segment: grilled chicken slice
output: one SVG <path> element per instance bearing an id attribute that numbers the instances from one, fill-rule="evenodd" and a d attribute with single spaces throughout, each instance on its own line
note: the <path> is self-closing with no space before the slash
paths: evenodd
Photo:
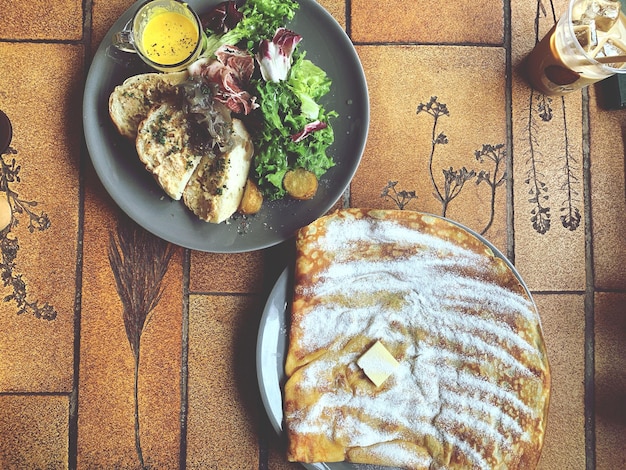
<path id="1" fill-rule="evenodd" d="M 152 174 L 168 196 L 175 200 L 180 200 L 184 190 L 198 165 L 205 154 L 212 154 L 210 149 L 203 149 L 201 145 L 194 141 L 191 124 L 182 110 L 170 104 L 166 103 L 155 107 L 148 114 L 147 118 L 140 123 L 136 143 L 136 148 L 140 159 Z"/>
<path id="2" fill-rule="evenodd" d="M 253 154 L 253 147 L 250 136 L 241 120 L 234 118 L 232 122 L 233 128 L 232 145 L 230 149 L 224 153 L 217 155 L 204 155 L 201 160 L 183 193 L 183 198 L 185 205 L 201 219 L 213 223 L 220 223 L 227 219 L 237 210 L 242 198 L 248 175 Z"/>
<path id="3" fill-rule="evenodd" d="M 147 116 L 151 108 L 162 103 L 175 101 L 178 93 L 177 85 L 182 83 L 189 77 L 187 71 L 171 73 L 147 73 L 129 77 L 120 85 L 116 86 L 109 98 L 109 114 L 120 134 L 132 140 L 136 138 L 139 125 Z"/>

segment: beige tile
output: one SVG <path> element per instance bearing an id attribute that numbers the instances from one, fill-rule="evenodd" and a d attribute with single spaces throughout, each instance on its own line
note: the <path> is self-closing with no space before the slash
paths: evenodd
<path id="1" fill-rule="evenodd" d="M 356 42 L 381 42 L 461 43 L 465 42 L 491 44 L 501 44 L 503 40 L 504 11 L 502 2 L 479 0 L 468 2 L 440 2 L 433 0 L 425 0 L 418 2 L 388 2 L 383 4 L 378 0 L 351 0 L 352 36 Z M 459 66 L 462 61 L 458 56 L 454 63 Z"/>
<path id="2" fill-rule="evenodd" d="M 626 312 L 624 308 L 626 301 L 626 293 L 597 293 L 595 301 L 595 363 L 596 367 L 595 380 L 596 465 L 597 470 L 609 470 L 626 467 L 626 366 Z"/>
<path id="3" fill-rule="evenodd" d="M 594 270 L 596 287 L 600 289 L 626 289 L 626 220 L 626 212 L 625 151 L 624 140 L 626 124 L 626 110 L 606 111 L 599 106 L 595 91 L 592 89 L 590 104 L 590 120 L 591 132 L 590 139 L 591 183 L 592 191 L 591 196 Z"/>
<path id="4" fill-rule="evenodd" d="M 264 263 L 263 252 L 259 251 L 237 254 L 218 254 L 193 251 L 191 255 L 190 280 L 190 290 L 197 292 L 219 292 L 248 293 L 260 292 L 262 287 Z"/>
<path id="5" fill-rule="evenodd" d="M 504 174 L 506 157 L 505 150 L 506 135 L 503 74 L 505 57 L 503 49 L 424 46 L 358 46 L 357 50 L 365 68 L 370 94 L 371 116 L 368 140 L 362 161 L 351 186 L 351 206 L 356 207 L 398 208 L 397 204 L 389 198 L 382 198 L 381 193 L 389 181 L 397 181 L 396 191 L 415 191 L 417 198 L 407 203 L 405 209 L 418 210 L 442 215 L 445 208 L 435 194 L 446 195 L 443 170 L 489 172 L 492 181 L 500 180 Z M 493 201 L 491 187 L 484 181 L 478 185 L 476 175 L 462 186 L 456 186 L 453 180 L 448 194 L 454 196 L 447 205 L 446 215 L 481 233 L 488 228 L 485 235 L 500 248 L 504 250 L 506 239 L 506 184 L 496 186 Z M 475 155 L 485 145 L 502 148 L 480 162 Z M 419 106 L 428 104 L 434 96 L 440 114 L 435 118 L 433 109 L 417 112 Z M 432 142 L 440 135 L 444 135 L 448 143 L 435 145 L 434 152 Z M 475 80 L 478 73 L 483 79 L 484 86 L 476 90 Z M 464 67 L 458 67 L 457 59 L 464 56 Z M 495 174 L 495 159 L 499 159 L 499 170 Z M 389 77 L 389 70 L 394 70 L 393 81 Z M 429 169 L 432 154 L 432 181 Z M 492 207 L 494 220 L 490 226 Z"/>
<path id="6" fill-rule="evenodd" d="M 0 466 L 4 469 L 63 469 L 68 468 L 68 431 L 67 427 L 69 412 L 69 396 L 0 395 Z"/>
<path id="7" fill-rule="evenodd" d="M 187 469 L 219 468 L 257 468 L 259 459 L 258 439 L 257 435 L 259 414 L 262 410 L 259 402 L 255 368 L 255 347 L 260 313 L 257 296 L 222 296 L 205 295 L 190 297 L 189 332 L 190 336 L 188 362 L 189 378 L 188 382 Z"/>
<path id="8" fill-rule="evenodd" d="M 71 388 L 73 373 L 73 344 L 74 303 L 76 292 L 76 259 L 79 199 L 78 194 L 78 163 L 80 156 L 80 82 L 82 75 L 82 47 L 59 44 L 4 43 L 0 49 L 0 63 L 13 73 L 5 73 L 0 84 L 0 105 L 11 120 L 13 127 L 12 153 L 3 155 L 8 188 L 14 223 L 9 232 L 0 234 L 0 246 L 7 268 L 3 268 L 3 275 L 10 275 L 12 280 L 0 288 L 0 298 L 14 295 L 18 296 L 0 304 L 0 314 L 4 325 L 0 334 L 0 355 L 8 359 L 9 367 L 0 372 L 0 390 L 39 391 L 67 391 Z M 37 319 L 40 314 L 55 320 Z M 46 62 L 36 59 L 46 55 Z"/>
<path id="9" fill-rule="evenodd" d="M 88 177 L 85 210 L 83 289 L 81 321 L 78 441 L 78 468 L 138 468 L 139 462 L 135 444 L 134 420 L 134 358 L 123 317 L 123 305 L 118 294 L 112 267 L 109 261 L 108 252 L 113 233 L 117 237 L 118 221 L 130 229 L 130 233 L 140 236 L 128 245 L 128 253 L 146 252 L 157 265 L 157 253 L 148 249 L 148 240 L 141 237 L 142 231 L 119 214 L 91 171 Z M 180 448 L 180 427 L 182 343 L 182 250 L 176 248 L 162 283 L 162 297 L 147 318 L 140 335 L 138 389 L 138 401 L 141 449 L 145 463 L 152 468 L 176 468 L 178 463 Z M 135 308 L 131 318 L 138 318 L 148 308 Z M 138 302 L 153 295 L 137 295 L 139 291 L 132 289 Z M 133 273 L 139 277 L 140 263 L 134 263 Z M 115 246 L 120 247 L 119 238 Z"/>
<path id="10" fill-rule="evenodd" d="M 7 39 L 80 40 L 82 36 L 83 13 L 81 0 L 60 0 L 56 1 L 36 0 L 28 2 L 17 2 L 13 0 L 0 0 L 0 10 L 2 14 L 2 21 L 0 21 L 0 38 Z"/>
<path id="11" fill-rule="evenodd" d="M 584 399 L 584 297 L 580 295 L 565 295 L 536 295 L 535 299 L 541 316 L 552 377 L 552 388 L 546 435 L 541 459 L 538 468 L 542 470 L 567 469 L 585 469 Z"/>

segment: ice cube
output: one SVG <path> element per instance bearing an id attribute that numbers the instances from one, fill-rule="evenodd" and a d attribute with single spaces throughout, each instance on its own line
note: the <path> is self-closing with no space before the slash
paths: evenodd
<path id="1" fill-rule="evenodd" d="M 626 44 L 615 38 L 609 38 L 600 46 L 595 58 L 602 63 L 614 68 L 621 68 L 625 65 L 626 59 Z M 615 62 L 611 62 L 613 58 L 615 58 Z"/>
<path id="2" fill-rule="evenodd" d="M 573 26 L 574 33 L 576 38 L 585 51 L 590 52 L 597 44 L 597 36 L 595 33 L 595 23 L 591 22 L 590 24 L 579 24 Z"/>
<path id="3" fill-rule="evenodd" d="M 585 23 L 592 20 L 595 21 L 597 30 L 605 32 L 609 31 L 617 21 L 619 17 L 621 4 L 619 0 L 593 0 L 588 4 L 587 8 L 581 17 L 581 22 Z"/>
<path id="4" fill-rule="evenodd" d="M 609 38 L 606 42 L 597 56 L 600 57 L 611 57 L 615 56 L 626 55 L 626 45 L 620 41 L 614 38 Z"/>

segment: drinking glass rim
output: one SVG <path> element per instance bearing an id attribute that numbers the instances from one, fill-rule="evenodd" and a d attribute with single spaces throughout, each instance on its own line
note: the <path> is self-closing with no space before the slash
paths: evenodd
<path id="1" fill-rule="evenodd" d="M 601 63 L 594 58 L 589 56 L 587 53 L 577 40 L 574 41 L 577 50 L 592 64 L 609 73 L 626 73 L 626 62 L 625 67 L 617 68 L 612 67 L 605 63 Z M 570 0 L 567 13 L 561 17 L 559 21 L 566 21 L 568 30 L 569 30 L 571 37 L 575 38 L 574 27 L 572 20 L 572 14 L 575 3 L 576 4 L 582 1 L 581 0 Z M 622 15 L 621 10 L 619 15 Z"/>

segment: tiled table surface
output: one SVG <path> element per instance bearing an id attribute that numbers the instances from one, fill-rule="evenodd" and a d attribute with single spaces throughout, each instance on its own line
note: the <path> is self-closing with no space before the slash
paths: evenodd
<path id="1" fill-rule="evenodd" d="M 256 331 L 267 294 L 292 253 L 289 243 L 257 252 L 230 255 L 196 252 L 162 244 L 127 220 L 100 185 L 83 144 L 81 121 L 82 90 L 92 54 L 114 21 L 133 3 L 128 0 L 0 0 L 0 107 L 13 121 L 14 135 L 10 150 L 2 156 L 1 190 L 10 194 L 17 225 L 0 235 L 2 285 L 0 293 L 0 469 L 107 468 L 132 469 L 140 467 L 134 428 L 134 351 L 141 351 L 138 379 L 141 454 L 147 468 L 242 469 L 294 469 L 300 466 L 286 463 L 260 403 L 254 367 Z M 542 318 L 553 376 L 553 393 L 541 469 L 626 469 L 626 219 L 624 147 L 625 111 L 607 111 L 598 104 L 597 87 L 562 98 L 547 98 L 532 92 L 517 70 L 521 60 L 565 8 L 564 0 L 478 0 L 470 2 L 322 0 L 322 4 L 348 32 L 364 65 L 371 101 L 370 133 L 362 163 L 340 206 L 395 208 L 398 202 L 380 195 L 390 182 L 396 182 L 391 191 L 416 191 L 405 208 L 446 215 L 484 234 L 513 261 L 534 295 Z M 109 259 L 110 248 L 133 251 L 136 246 L 167 269 L 161 283 L 163 295 L 143 326 L 128 337 L 113 273 L 121 268 Z M 140 349 L 129 346 L 140 338 Z M 123 241 L 136 236 L 135 244 Z"/>

